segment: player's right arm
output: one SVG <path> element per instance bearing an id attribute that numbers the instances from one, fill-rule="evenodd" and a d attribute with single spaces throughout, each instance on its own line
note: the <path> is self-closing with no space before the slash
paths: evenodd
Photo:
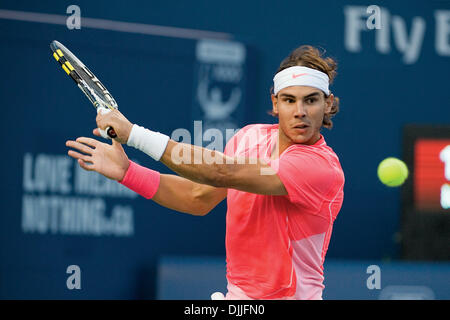
<path id="1" fill-rule="evenodd" d="M 132 178 L 139 183 L 140 194 L 144 196 L 148 195 L 148 189 L 157 188 L 156 193 L 152 193 L 151 199 L 161 205 L 170 209 L 185 213 L 196 215 L 205 215 L 226 197 L 228 189 L 215 187 L 195 182 L 176 175 L 166 174 L 159 175 L 159 181 L 155 181 L 158 185 L 152 183 L 151 179 L 144 179 L 143 176 L 154 177 L 151 170 L 130 162 L 126 154 L 121 145 L 113 139 L 111 144 L 103 143 L 94 139 L 81 137 L 73 141 L 67 141 L 65 145 L 76 150 L 69 150 L 68 155 L 76 159 L 82 168 L 89 171 L 95 171 L 110 179 L 118 181 L 123 181 L 131 166 L 138 169 Z"/>

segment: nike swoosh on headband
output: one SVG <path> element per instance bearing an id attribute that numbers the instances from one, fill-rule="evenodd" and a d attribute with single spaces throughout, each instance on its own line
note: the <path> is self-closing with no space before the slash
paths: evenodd
<path id="1" fill-rule="evenodd" d="M 300 74 L 296 74 L 298 75 L 293 74 L 292 77 L 294 79 L 301 76 L 306 75 L 308 74 L 306 73 L 302 73 Z"/>

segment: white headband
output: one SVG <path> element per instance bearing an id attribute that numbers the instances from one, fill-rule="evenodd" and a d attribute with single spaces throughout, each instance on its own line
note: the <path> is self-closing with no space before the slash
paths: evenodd
<path id="1" fill-rule="evenodd" d="M 283 89 L 290 86 L 308 86 L 316 88 L 324 91 L 327 96 L 329 95 L 329 77 L 324 73 L 320 71 L 310 68 L 302 66 L 294 66 L 285 69 L 279 72 L 275 75 L 273 79 L 274 83 L 274 93 L 276 96 L 278 92 Z"/>

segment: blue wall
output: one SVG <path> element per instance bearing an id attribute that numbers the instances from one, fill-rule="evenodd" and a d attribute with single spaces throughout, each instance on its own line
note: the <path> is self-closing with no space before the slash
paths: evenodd
<path id="1" fill-rule="evenodd" d="M 90 135 L 95 123 L 95 111 L 57 66 L 50 53 L 49 42 L 56 39 L 67 45 L 96 73 L 115 96 L 123 113 L 132 121 L 168 134 L 177 128 L 192 130 L 195 111 L 195 93 L 199 63 L 196 57 L 197 40 L 171 38 L 92 29 L 68 30 L 66 26 L 0 19 L 0 70 L 2 77 L 0 88 L 1 128 L 5 150 L 1 159 L 0 272 L 0 298 L 155 298 L 155 279 L 157 260 L 160 255 L 224 255 L 225 203 L 221 204 L 206 217 L 192 217 L 170 211 L 140 197 L 107 195 L 79 194 L 73 190 L 67 194 L 49 189 L 42 192 L 24 189 L 25 154 L 35 162 L 39 155 L 48 155 L 52 162 L 66 155 L 65 140 Z M 327 257 L 345 259 L 397 259 L 400 247 L 396 241 L 400 226 L 400 189 L 385 188 L 376 178 L 376 169 L 379 162 L 389 156 L 401 157 L 402 126 L 408 123 L 448 124 L 450 115 L 448 81 L 450 56 L 438 51 L 435 40 L 439 33 L 436 17 L 437 11 L 450 11 L 450 3 L 426 1 L 378 1 L 378 5 L 389 11 L 389 19 L 384 20 L 383 31 L 365 30 L 360 33 L 360 51 L 356 53 L 348 43 L 351 35 L 349 12 L 369 5 L 363 1 L 228 1 L 224 2 L 190 1 L 175 3 L 160 1 L 80 1 L 62 2 L 0 1 L 0 9 L 66 15 L 67 5 L 80 5 L 82 17 L 96 18 L 231 33 L 232 40 L 245 45 L 246 61 L 241 66 L 246 76 L 239 85 L 246 92 L 234 120 L 238 124 L 275 121 L 265 113 L 270 107 L 269 91 L 273 75 L 281 60 L 293 49 L 302 44 L 323 46 L 339 63 L 338 76 L 330 89 L 341 99 L 341 110 L 335 119 L 333 130 L 323 130 L 327 142 L 339 156 L 346 176 L 344 204 L 336 221 Z M 98 199 L 106 207 L 104 211 L 108 219 L 119 206 L 131 213 L 133 230 L 125 234 L 75 234 L 29 231 L 22 227 L 25 197 L 45 197 Z M 79 264 L 83 275 L 83 291 L 68 291 L 65 284 L 67 265 Z M 417 25 L 417 50 L 411 48 L 402 53 L 400 23 L 404 20 L 409 40 L 414 17 Z M 127 149 L 128 156 L 147 166 L 166 173 L 168 169 L 133 150 Z M 378 32 L 385 32 L 386 42 L 376 44 Z M 75 163 L 69 162 L 70 174 L 77 174 Z M 425 27 L 422 39 L 420 32 L 421 21 Z"/>
<path id="2" fill-rule="evenodd" d="M 448 300 L 450 295 L 447 282 L 442 280 L 450 278 L 450 263 L 384 262 L 369 260 L 343 260 L 328 258 L 324 266 L 325 279 L 324 283 L 323 300 L 428 300 Z M 227 292 L 226 288 L 227 284 L 225 276 L 226 266 L 223 257 L 164 256 L 159 259 L 157 277 L 157 299 L 166 300 L 200 300 L 209 299 L 211 294 L 218 291 L 223 293 Z"/>

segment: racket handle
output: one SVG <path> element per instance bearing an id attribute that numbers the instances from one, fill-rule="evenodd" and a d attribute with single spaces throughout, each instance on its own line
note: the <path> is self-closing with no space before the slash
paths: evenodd
<path id="1" fill-rule="evenodd" d="M 111 138 L 116 138 L 117 136 L 117 135 L 112 127 L 107 127 L 106 130 L 105 130 L 98 128 L 100 133 L 102 137 L 106 139 Z M 109 109 L 101 107 L 97 107 L 97 113 L 105 114 L 110 112 L 112 110 L 110 109 Z"/>
<path id="2" fill-rule="evenodd" d="M 106 131 L 107 135 L 111 138 L 116 138 L 117 136 L 117 135 L 112 127 L 107 127 Z"/>

